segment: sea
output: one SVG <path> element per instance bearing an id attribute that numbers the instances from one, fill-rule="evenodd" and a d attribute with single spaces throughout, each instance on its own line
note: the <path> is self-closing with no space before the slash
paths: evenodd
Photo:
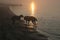
<path id="1" fill-rule="evenodd" d="M 48 40 L 60 40 L 60 20 L 55 18 L 41 18 L 39 19 L 38 17 L 38 20 L 37 31 L 47 36 L 48 36 Z"/>

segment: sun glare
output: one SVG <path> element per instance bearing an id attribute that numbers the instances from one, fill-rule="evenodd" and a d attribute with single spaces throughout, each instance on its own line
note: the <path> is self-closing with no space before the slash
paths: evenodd
<path id="1" fill-rule="evenodd" d="M 34 2 L 32 2 L 31 5 L 32 12 L 31 16 L 34 16 L 34 12 L 35 8 L 34 5 L 35 7 Z"/>

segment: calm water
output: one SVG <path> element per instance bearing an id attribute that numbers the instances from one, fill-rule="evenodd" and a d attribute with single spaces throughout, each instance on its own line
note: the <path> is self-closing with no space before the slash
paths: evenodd
<path id="1" fill-rule="evenodd" d="M 40 19 L 38 25 L 38 30 L 39 32 L 44 34 L 48 36 L 49 36 L 49 40 L 60 40 L 60 20 L 56 19 L 47 19 L 49 18 L 46 19 L 42 18 L 44 19 Z"/>

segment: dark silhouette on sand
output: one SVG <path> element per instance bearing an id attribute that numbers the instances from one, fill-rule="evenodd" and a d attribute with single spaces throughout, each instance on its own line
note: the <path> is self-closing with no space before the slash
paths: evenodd
<path id="1" fill-rule="evenodd" d="M 31 16 L 25 16 L 24 19 L 25 20 L 27 21 L 25 22 L 29 24 L 30 20 L 33 24 L 37 24 L 35 23 L 37 20 L 35 17 Z"/>
<path id="2" fill-rule="evenodd" d="M 16 15 L 11 18 L 13 25 L 15 22 L 16 21 L 20 21 L 23 16 L 24 15 L 16 16 Z"/>

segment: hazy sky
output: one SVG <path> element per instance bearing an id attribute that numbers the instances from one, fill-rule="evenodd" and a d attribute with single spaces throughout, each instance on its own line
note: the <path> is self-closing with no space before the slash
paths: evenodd
<path id="1" fill-rule="evenodd" d="M 35 14 L 39 15 L 40 16 L 50 17 L 54 17 L 59 18 L 60 16 L 60 0 L 33 0 L 35 2 L 36 6 L 36 10 Z M 30 5 L 32 1 L 32 0 L 0 0 L 0 3 L 7 4 L 22 4 L 22 6 L 14 6 L 10 8 L 15 11 L 13 11 L 13 12 L 18 15 L 21 14 L 29 15 L 31 13 L 30 9 Z"/>

